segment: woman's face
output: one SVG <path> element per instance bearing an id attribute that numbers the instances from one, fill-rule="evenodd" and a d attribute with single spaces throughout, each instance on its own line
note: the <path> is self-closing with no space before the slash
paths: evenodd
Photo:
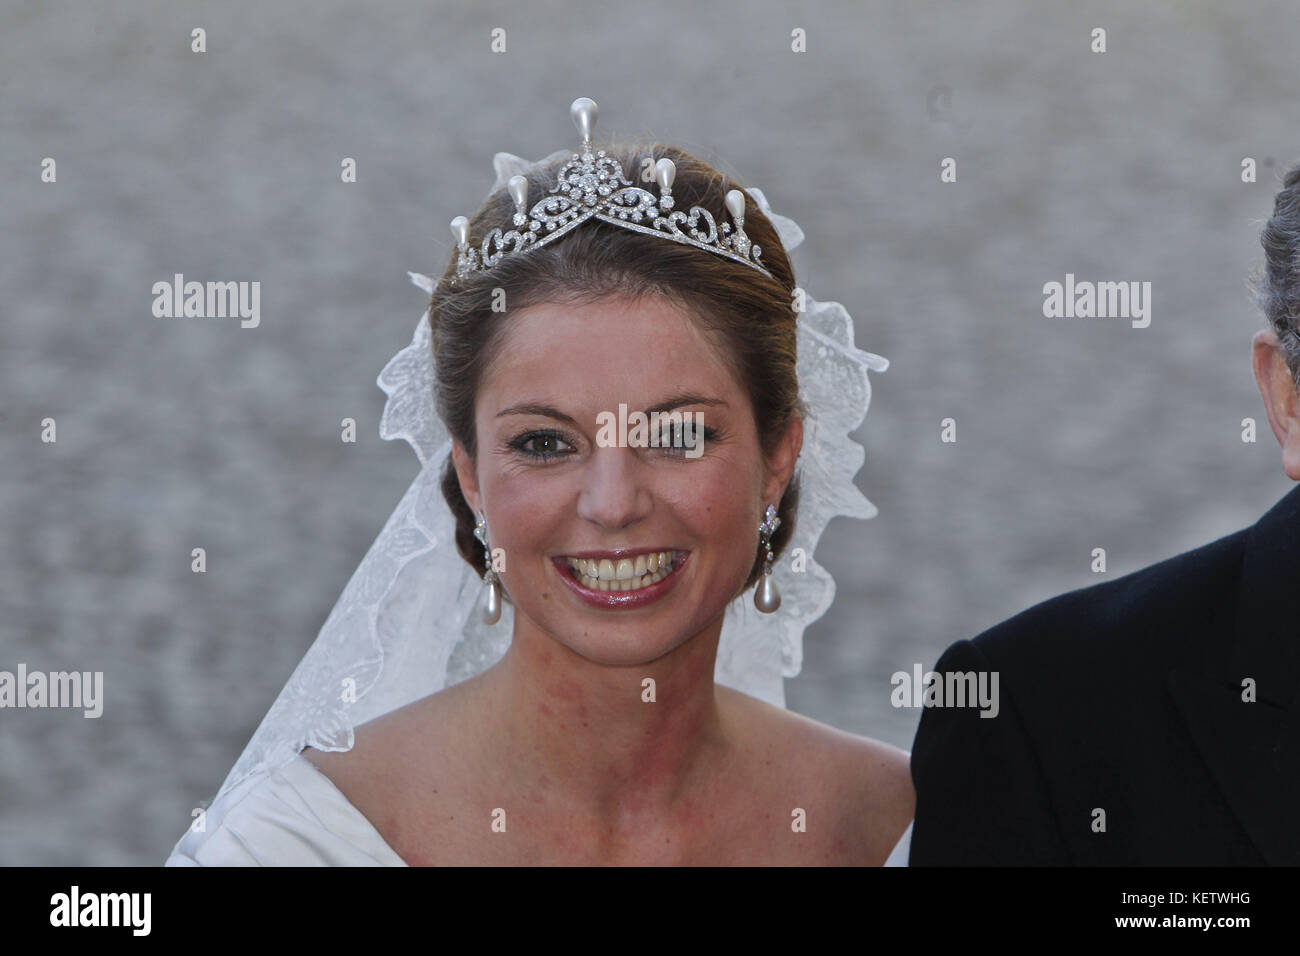
<path id="1" fill-rule="evenodd" d="M 457 444 L 454 454 L 462 488 L 472 508 L 486 515 L 490 547 L 504 549 L 505 569 L 499 573 L 514 602 L 516 626 L 537 628 L 588 660 L 613 666 L 654 661 L 715 623 L 746 580 L 757 554 L 759 522 L 768 503 L 777 504 L 792 473 L 802 436 L 801 423 L 792 424 L 770 458 L 763 455 L 747 394 L 709 341 L 676 305 L 657 296 L 635 301 L 613 297 L 585 305 L 542 304 L 511 314 L 500 349 L 481 383 L 475 410 L 477 450 L 473 463 Z M 635 412 L 682 412 L 683 429 L 660 419 L 656 448 L 647 444 L 651 429 L 639 434 Z"/>

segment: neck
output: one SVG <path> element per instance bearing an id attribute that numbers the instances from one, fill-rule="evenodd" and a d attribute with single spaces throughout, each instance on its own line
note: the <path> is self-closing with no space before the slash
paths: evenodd
<path id="1" fill-rule="evenodd" d="M 490 733 L 483 738 L 502 751 L 503 763 L 531 800 L 603 821 L 614 828 L 639 818 L 662 817 L 676 810 L 695 784 L 715 775 L 727 751 L 713 670 L 723 620 L 721 614 L 713 624 L 666 655 L 648 664 L 626 667 L 602 665 L 583 658 L 518 616 L 511 647 L 501 661 L 484 675 L 482 690 Z M 647 701 L 646 677 L 654 680 L 654 702 Z"/>

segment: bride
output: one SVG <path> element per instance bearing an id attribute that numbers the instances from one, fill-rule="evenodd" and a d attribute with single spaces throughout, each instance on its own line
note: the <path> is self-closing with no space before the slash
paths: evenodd
<path id="1" fill-rule="evenodd" d="M 685 152 L 668 146 L 592 145 L 597 105 L 584 97 L 571 107 L 582 145 L 535 163 L 497 154 L 497 185 L 474 217 L 451 222 L 458 247 L 439 283 L 412 276 L 433 298 L 411 344 L 386 367 L 384 436 L 410 439 L 424 467 L 211 806 L 196 810 L 168 865 L 905 864 L 914 802 L 907 753 L 786 711 L 781 681 L 799 671 L 802 631 L 832 601 L 834 582 L 810 557 L 822 530 L 836 513 L 869 518 L 875 511 L 852 485 L 862 451 L 850 438 L 870 399 L 866 373 L 888 363 L 853 346 L 851 318 L 835 303 L 816 303 L 796 286 L 787 253 L 803 236 L 795 223 L 772 213 L 760 191 L 731 188 L 721 173 Z"/>

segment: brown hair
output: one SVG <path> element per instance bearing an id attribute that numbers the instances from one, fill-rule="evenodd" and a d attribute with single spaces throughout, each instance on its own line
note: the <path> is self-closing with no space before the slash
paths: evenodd
<path id="1" fill-rule="evenodd" d="M 762 251 L 761 262 L 774 278 L 716 254 L 591 219 L 553 243 L 504 256 L 494 267 L 470 274 L 456 282 L 455 250 L 433 294 L 430 309 L 437 409 L 449 432 L 473 458 L 475 451 L 475 401 L 480 381 L 495 355 L 510 313 L 492 311 L 496 290 L 503 289 L 510 311 L 545 303 L 589 303 L 614 294 L 634 299 L 657 294 L 679 305 L 716 345 L 748 392 L 761 446 L 770 454 L 788 424 L 804 412 L 798 395 L 794 272 L 772 224 L 746 194 L 745 233 Z M 731 221 L 723 200 L 729 189 L 744 187 L 692 155 L 674 147 L 658 144 L 613 144 L 603 147 L 635 184 L 639 172 L 665 156 L 677 165 L 672 190 L 676 209 L 687 212 L 696 205 L 708 210 L 719 225 Z M 473 535 L 475 518 L 464 498 L 449 455 L 442 474 L 442 491 L 457 521 L 456 544 L 463 558 L 481 572 L 485 566 L 485 550 Z M 469 248 L 478 250 L 491 229 L 510 229 L 515 206 L 505 188 L 495 191 L 470 219 Z M 571 154 L 557 154 L 527 174 L 530 206 L 552 189 Z M 795 475 L 777 508 L 782 523 L 772 539 L 772 551 L 779 556 L 793 531 L 799 484 Z M 755 563 L 744 587 L 752 587 L 763 570 L 755 527 Z"/>

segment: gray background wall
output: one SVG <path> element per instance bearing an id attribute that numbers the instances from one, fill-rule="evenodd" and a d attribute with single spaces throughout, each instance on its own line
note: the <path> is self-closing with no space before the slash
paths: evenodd
<path id="1" fill-rule="evenodd" d="M 157 864 L 218 786 L 418 467 L 407 445 L 379 440 L 377 371 L 408 338 L 424 304 L 404 272 L 434 270 L 446 254 L 450 216 L 471 211 L 492 183 L 491 154 L 502 149 L 532 158 L 573 145 L 568 102 L 585 94 L 601 103 L 600 135 L 653 134 L 720 160 L 808 233 L 794 260 L 803 286 L 855 314 L 858 345 L 891 359 L 859 437 L 869 454 L 857 481 L 881 511 L 871 522 L 836 521 L 818 554 L 839 581 L 839 601 L 805 636 L 805 671 L 786 686 L 792 709 L 908 748 L 920 712 L 889 707 L 889 676 L 1053 594 L 1118 576 L 1251 523 L 1289 488 L 1249 370 L 1249 337 L 1262 324 L 1243 287 L 1281 173 L 1300 153 L 1295 3 L 710 3 L 670 1 L 651 4 L 248 3 L 3 3 L 0 12 L 0 669 L 104 670 L 108 702 L 99 721 L 66 711 L 0 710 L 0 863 Z M 153 318 L 151 285 L 174 274 L 262 282 L 262 324 Z M 1153 323 L 1044 318 L 1042 285 L 1070 272 L 1081 279 L 1151 281 Z M 361 429 L 355 446 L 338 441 L 338 421 L 352 416 Z M 341 157 L 358 159 L 359 182 L 339 183 Z M 189 551 L 206 546 L 210 572 L 191 574 Z M 1089 572 L 1091 548 L 1107 548 L 1109 573 Z M 957 158 L 958 182 L 939 183 L 939 161 Z M 40 420 L 58 420 L 58 444 L 39 442 Z M 491 28 L 507 29 L 508 53 L 489 52 Z M 207 29 L 208 53 L 189 52 L 192 27 Z M 940 443 L 939 421 L 957 418 L 958 442 Z M 57 159 L 58 184 L 39 182 L 45 156 Z M 1259 442 L 1242 443 L 1240 421 L 1259 420 Z M 1108 52 L 1089 52 L 1095 26 L 1107 28 Z M 1241 182 L 1242 158 L 1259 162 L 1259 182 Z M 790 52 L 793 28 L 806 29 L 808 53 Z"/>

